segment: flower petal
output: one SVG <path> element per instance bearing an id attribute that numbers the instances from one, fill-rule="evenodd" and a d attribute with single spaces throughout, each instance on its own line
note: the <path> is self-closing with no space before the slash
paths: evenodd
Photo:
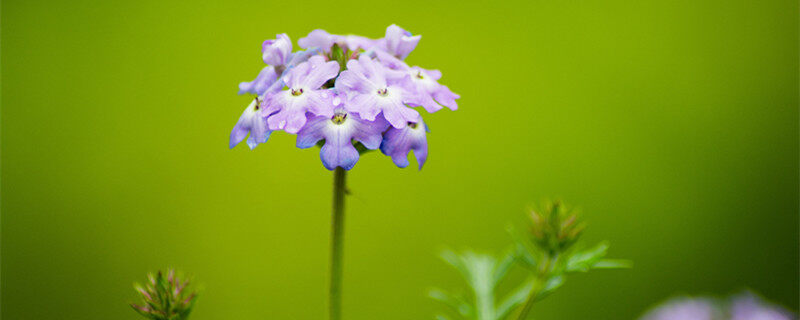
<path id="1" fill-rule="evenodd" d="M 391 54 L 401 59 L 405 59 L 410 52 L 414 50 L 421 38 L 421 36 L 412 36 L 411 33 L 394 24 L 393 24 L 386 28 L 384 49 Z"/>
<path id="2" fill-rule="evenodd" d="M 352 169 L 359 159 L 359 153 L 352 144 L 341 146 L 335 146 L 328 142 L 321 148 L 320 155 L 321 159 L 325 168 L 329 170 L 333 170 L 337 167 L 341 167 L 347 170 Z"/>
<path id="3" fill-rule="evenodd" d="M 306 49 L 313 48 L 318 48 L 324 51 L 329 51 L 334 42 L 333 36 L 324 30 L 320 29 L 312 30 L 306 37 L 298 39 L 298 45 L 302 48 Z"/>
<path id="4" fill-rule="evenodd" d="M 457 110 L 458 106 L 455 100 L 460 98 L 460 95 L 453 93 L 447 86 L 443 85 L 439 85 L 439 87 L 434 91 L 432 95 L 435 100 L 442 105 L 446 106 L 452 110 Z"/>
<path id="5" fill-rule="evenodd" d="M 324 139 L 324 131 L 329 120 L 327 117 L 317 116 L 310 115 L 304 127 L 297 134 L 296 146 L 302 149 L 309 148 L 315 145 L 320 140 Z"/>
<path id="6" fill-rule="evenodd" d="M 313 89 L 318 89 L 326 82 L 339 74 L 339 64 L 335 61 L 325 61 L 323 57 L 318 55 L 312 57 L 306 62 L 310 64 L 310 69 L 308 73 L 301 81 L 300 85 Z"/>
<path id="7" fill-rule="evenodd" d="M 262 58 L 265 63 L 275 66 L 283 65 L 287 62 L 292 50 L 292 44 L 290 38 L 285 33 L 276 35 L 276 39 L 268 40 L 264 41 L 262 45 Z"/>
<path id="8" fill-rule="evenodd" d="M 254 148 L 259 144 L 267 141 L 271 132 L 267 129 L 266 122 L 262 115 L 261 110 L 256 108 L 260 106 L 260 101 L 254 99 L 243 112 L 233 129 L 230 136 L 229 144 L 229 148 L 233 148 L 243 140 L 248 133 L 250 133 L 247 143 L 252 150 Z"/>
<path id="9" fill-rule="evenodd" d="M 393 127 L 398 129 L 406 127 L 407 122 L 420 122 L 420 116 L 417 111 L 406 106 L 400 100 L 390 99 L 376 99 L 380 101 L 378 105 L 383 112 L 385 118 Z"/>
<path id="10" fill-rule="evenodd" d="M 402 168 L 408 165 L 407 155 L 412 149 L 419 165 L 420 170 L 427 159 L 428 152 L 426 136 L 426 125 L 421 121 L 412 126 L 407 126 L 401 129 L 391 128 L 384 134 L 383 142 L 380 148 L 383 153 L 391 157 L 393 161 L 397 166 Z"/>
<path id="11" fill-rule="evenodd" d="M 259 73 L 253 81 L 249 82 L 241 82 L 239 85 L 239 90 L 238 94 L 242 94 L 247 93 L 256 94 L 260 95 L 267 91 L 267 88 L 277 81 L 277 75 L 273 66 L 265 66 Z"/>
<path id="12" fill-rule="evenodd" d="M 328 118 L 333 117 L 334 105 L 334 98 L 333 90 L 316 90 L 304 93 L 304 95 L 307 95 L 306 102 L 309 105 L 304 109 L 316 115 L 320 116 L 324 116 Z"/>
<path id="13" fill-rule="evenodd" d="M 358 160 L 359 156 L 357 151 L 352 144 L 352 134 L 354 130 L 353 122 L 348 118 L 345 123 L 337 125 L 327 121 L 327 129 L 325 133 L 325 137 L 326 141 L 320 153 L 323 164 L 327 169 L 332 170 L 336 167 L 341 167 L 349 171 Z"/>
<path id="14" fill-rule="evenodd" d="M 338 91 L 343 92 L 351 91 L 360 92 L 365 92 L 372 88 L 368 84 L 367 79 L 363 77 L 363 75 L 348 69 L 349 70 L 342 71 L 339 76 L 336 80 L 335 86 Z M 352 64 L 348 63 L 348 67 Z"/>
<path id="15" fill-rule="evenodd" d="M 360 142 L 368 149 L 373 150 L 379 148 L 383 140 L 382 133 L 388 128 L 389 124 L 383 117 L 378 117 L 373 121 L 368 121 L 360 119 L 355 115 L 352 119 L 348 119 L 348 121 L 355 121 L 354 126 L 354 131 L 352 135 L 352 138 Z"/>

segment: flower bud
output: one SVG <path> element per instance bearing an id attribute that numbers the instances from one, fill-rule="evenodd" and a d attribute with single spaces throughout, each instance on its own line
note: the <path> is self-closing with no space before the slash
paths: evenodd
<path id="1" fill-rule="evenodd" d="M 568 250 L 579 238 L 585 226 L 580 220 L 577 214 L 572 209 L 565 206 L 559 201 L 545 202 L 539 208 L 531 210 L 529 217 L 530 221 L 529 235 L 532 242 L 538 247 L 546 252 L 552 254 Z"/>
<path id="2" fill-rule="evenodd" d="M 142 300 L 140 304 L 131 304 L 134 310 L 143 316 L 149 319 L 160 320 L 187 320 L 195 301 L 196 293 L 191 290 L 187 290 L 189 285 L 189 280 L 183 279 L 177 275 L 174 270 L 170 269 L 166 276 L 160 271 L 155 274 L 148 274 L 148 283 L 145 287 L 136 283 L 135 288 L 141 296 Z"/>

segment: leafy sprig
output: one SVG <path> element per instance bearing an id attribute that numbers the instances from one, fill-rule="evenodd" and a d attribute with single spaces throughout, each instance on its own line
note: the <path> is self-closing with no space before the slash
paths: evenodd
<path id="1" fill-rule="evenodd" d="M 155 274 L 148 274 L 148 281 L 145 285 L 135 284 L 134 288 L 138 291 L 141 296 L 142 302 L 138 304 L 131 303 L 132 308 L 144 317 L 154 320 L 187 320 L 196 300 L 197 294 L 190 287 L 190 281 L 182 278 L 176 274 L 175 270 L 169 269 L 166 276 L 160 271 Z"/>
<path id="2" fill-rule="evenodd" d="M 469 250 L 458 253 L 449 250 L 442 253 L 442 259 L 456 269 L 466 281 L 472 292 L 467 296 L 452 294 L 439 289 L 430 290 L 429 296 L 449 307 L 449 315 L 438 315 L 436 319 L 489 320 L 526 319 L 534 303 L 550 295 L 564 283 L 567 275 L 578 272 L 587 272 L 593 269 L 629 268 L 632 264 L 627 260 L 606 259 L 609 245 L 604 241 L 592 247 L 586 248 L 576 245 L 585 227 L 575 210 L 564 206 L 559 201 L 545 203 L 537 209 L 531 210 L 529 231 L 525 234 L 510 229 L 515 244 L 498 258 L 492 255 L 475 253 Z M 496 290 L 500 283 L 504 281 L 509 271 L 515 265 L 521 266 L 529 276 L 507 295 L 499 296 Z"/>

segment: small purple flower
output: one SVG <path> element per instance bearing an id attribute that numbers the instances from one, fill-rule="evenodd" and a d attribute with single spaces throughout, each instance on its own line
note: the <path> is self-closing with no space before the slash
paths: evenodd
<path id="1" fill-rule="evenodd" d="M 276 72 L 275 67 L 271 66 L 265 66 L 259 73 L 253 81 L 249 82 L 241 82 L 239 85 L 239 90 L 238 94 L 252 93 L 253 94 L 261 95 L 265 93 L 269 87 L 273 85 L 276 81 L 278 76 Z"/>
<path id="2" fill-rule="evenodd" d="M 306 111 L 317 115 L 329 117 L 333 115 L 329 107 L 333 97 L 329 90 L 320 88 L 325 82 L 337 76 L 339 69 L 339 64 L 335 61 L 327 61 L 321 56 L 317 55 L 287 71 L 283 78 L 288 90 L 280 91 L 268 96 L 266 112 L 272 115 L 267 118 L 267 122 L 269 130 L 277 130 L 282 129 L 289 133 L 297 133 L 306 122 Z"/>
<path id="3" fill-rule="evenodd" d="M 413 92 L 413 98 L 409 98 L 408 103 L 414 106 L 422 106 L 427 111 L 431 113 L 441 110 L 443 105 L 452 110 L 457 110 L 458 107 L 456 101 L 460 96 L 454 93 L 446 86 L 438 83 L 438 81 L 441 77 L 441 72 L 438 70 L 428 70 L 417 66 L 409 67 L 406 63 L 387 53 L 379 51 L 375 51 L 376 55 L 380 62 L 389 68 L 409 75 L 409 86 Z"/>
<path id="4" fill-rule="evenodd" d="M 383 141 L 380 147 L 382 152 L 386 155 L 390 156 L 396 165 L 401 168 L 408 166 L 408 153 L 413 150 L 416 159 L 420 170 L 421 170 L 427 158 L 428 150 L 426 135 L 427 127 L 420 119 L 419 122 L 409 122 L 407 126 L 401 129 L 391 128 L 384 134 Z"/>
<path id="5" fill-rule="evenodd" d="M 422 36 L 418 35 L 414 36 L 409 32 L 394 24 L 393 24 L 386 28 L 385 38 L 380 41 L 381 43 L 380 48 L 385 51 L 400 59 L 404 59 L 414 50 Z"/>
<path id="6" fill-rule="evenodd" d="M 790 320 L 797 319 L 794 315 L 778 307 L 767 304 L 752 294 L 747 293 L 734 299 L 731 309 L 731 320 Z"/>
<path id="7" fill-rule="evenodd" d="M 353 140 L 360 142 L 365 147 L 372 150 L 377 149 L 381 144 L 382 138 L 381 134 L 390 125 L 382 118 L 378 118 L 373 121 L 362 120 L 355 114 L 347 112 L 343 107 L 337 106 L 332 116 L 316 116 L 309 114 L 307 123 L 297 135 L 297 147 L 303 149 L 311 147 L 324 138 L 325 142 L 320 151 L 320 156 L 325 168 L 332 171 L 337 167 L 341 167 L 349 171 L 359 161 L 359 153 L 353 145 Z M 334 99 L 338 102 L 338 97 Z"/>
<path id="8" fill-rule="evenodd" d="M 297 65 L 308 60 L 312 56 L 317 54 L 318 50 L 308 50 L 291 53 L 292 46 L 291 41 L 286 34 L 278 34 L 274 40 L 266 40 L 262 45 L 262 59 L 269 65 L 264 67 L 253 81 L 249 82 L 241 82 L 239 85 L 239 94 L 251 93 L 253 94 L 262 95 L 267 92 L 271 92 L 281 90 L 283 83 L 280 78 L 283 73 Z"/>
<path id="9" fill-rule="evenodd" d="M 290 38 L 284 33 L 282 34 L 277 34 L 275 39 L 265 40 L 262 45 L 262 59 L 267 65 L 278 66 L 285 65 L 289 60 L 292 50 L 292 44 Z"/>
<path id="10" fill-rule="evenodd" d="M 701 298 L 679 298 L 668 301 L 660 306 L 644 315 L 640 320 L 717 320 L 719 313 L 713 303 L 707 299 Z"/>
<path id="11" fill-rule="evenodd" d="M 232 130 L 230 137 L 229 147 L 233 148 L 243 140 L 249 133 L 249 137 L 247 140 L 247 145 L 253 150 L 259 143 L 263 143 L 267 141 L 271 132 L 267 128 L 266 120 L 263 115 L 262 102 L 259 98 L 256 98 L 244 111 Z"/>
<path id="12" fill-rule="evenodd" d="M 365 120 L 374 121 L 379 114 L 383 113 L 384 118 L 394 127 L 398 129 L 404 128 L 408 122 L 419 122 L 421 118 L 418 112 L 406 106 L 405 101 L 412 97 L 404 86 L 408 83 L 408 76 L 404 75 L 400 78 L 396 77 L 397 73 L 386 68 L 365 55 L 361 55 L 358 60 L 350 60 L 347 64 L 347 70 L 343 71 L 338 78 L 335 85 L 338 91 L 346 94 L 347 100 L 345 104 L 347 109 L 357 113 Z M 390 84 L 387 80 L 392 80 Z"/>
<path id="13" fill-rule="evenodd" d="M 317 29 L 310 32 L 306 37 L 298 39 L 298 45 L 302 48 L 306 49 L 313 48 L 317 48 L 328 53 L 335 42 L 341 47 L 355 51 L 359 49 L 367 50 L 377 46 L 377 41 L 365 37 L 353 35 L 333 35 L 322 29 Z"/>
<path id="14" fill-rule="evenodd" d="M 306 37 L 298 39 L 298 44 L 300 47 L 305 49 L 316 48 L 326 52 L 330 50 L 330 49 L 334 43 L 334 38 L 331 34 L 324 30 L 320 29 L 315 29 L 309 33 Z"/>

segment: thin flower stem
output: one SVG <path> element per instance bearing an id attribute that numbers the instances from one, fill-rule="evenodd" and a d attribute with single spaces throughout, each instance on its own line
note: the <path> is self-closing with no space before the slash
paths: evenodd
<path id="1" fill-rule="evenodd" d="M 532 307 L 543 287 L 543 281 L 537 276 L 534 280 L 533 285 L 524 304 L 521 308 L 518 315 L 517 320 L 523 320 L 527 319 L 527 317 Z"/>
<path id="2" fill-rule="evenodd" d="M 330 279 L 329 306 L 330 320 L 341 320 L 342 265 L 344 222 L 344 214 L 346 187 L 346 171 L 340 167 L 336 167 L 334 174 L 333 202 L 332 217 L 331 242 Z"/>
<path id="3" fill-rule="evenodd" d="M 526 320 L 533 305 L 537 300 L 542 292 L 545 288 L 551 272 L 557 262 L 559 256 L 557 252 L 552 258 L 546 254 L 541 264 L 541 268 L 534 278 L 533 285 L 524 304 L 521 308 L 516 319 L 519 320 Z"/>

